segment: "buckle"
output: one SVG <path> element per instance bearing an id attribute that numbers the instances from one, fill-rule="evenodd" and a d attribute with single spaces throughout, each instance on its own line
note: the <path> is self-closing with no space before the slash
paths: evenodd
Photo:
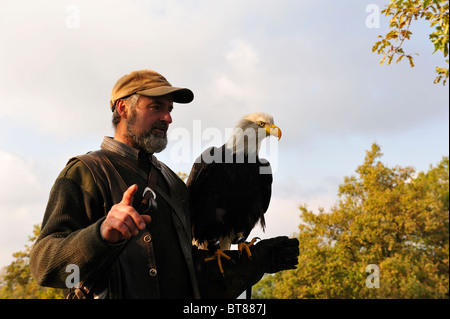
<path id="1" fill-rule="evenodd" d="M 139 211 L 143 214 L 149 214 L 157 211 L 158 207 L 156 200 L 156 194 L 150 187 L 146 187 L 144 190 L 142 197 L 143 195 L 143 197 Z M 150 194 L 148 196 L 147 192 L 148 193 Z"/>
<path id="2" fill-rule="evenodd" d="M 142 197 L 145 198 L 145 196 L 147 192 L 151 192 L 151 193 L 153 196 L 153 200 L 156 200 L 156 195 L 154 191 L 149 187 L 146 187 L 144 190 Z"/>

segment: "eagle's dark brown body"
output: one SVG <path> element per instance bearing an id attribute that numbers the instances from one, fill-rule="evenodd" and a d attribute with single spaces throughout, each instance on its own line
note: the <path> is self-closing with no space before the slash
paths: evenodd
<path id="1" fill-rule="evenodd" d="M 268 208 L 271 196 L 272 176 L 269 163 L 265 160 L 260 160 L 257 155 L 252 157 L 244 154 L 239 158 L 224 146 L 220 148 L 213 147 L 206 150 L 194 164 L 190 173 L 187 184 L 191 194 L 193 209 L 192 223 L 194 239 L 199 242 L 215 242 L 224 237 L 231 237 L 230 242 L 235 242 L 237 234 L 242 232 L 246 239 L 259 220 L 264 229 L 265 224 L 264 215 Z"/>

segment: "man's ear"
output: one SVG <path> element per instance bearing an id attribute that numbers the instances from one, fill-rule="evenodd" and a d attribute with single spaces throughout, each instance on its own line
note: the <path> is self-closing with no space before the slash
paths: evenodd
<path id="1" fill-rule="evenodd" d="M 125 100 L 121 99 L 116 102 L 116 108 L 118 113 L 122 118 L 127 119 L 128 117 L 128 108 L 126 104 Z"/>

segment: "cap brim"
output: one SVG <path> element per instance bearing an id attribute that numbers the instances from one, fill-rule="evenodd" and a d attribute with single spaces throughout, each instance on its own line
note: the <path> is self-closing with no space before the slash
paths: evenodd
<path id="1" fill-rule="evenodd" d="M 180 88 L 168 86 L 161 86 L 163 87 L 158 87 L 145 90 L 136 92 L 137 93 L 146 96 L 150 97 L 154 97 L 166 95 L 171 94 L 173 95 L 174 102 L 186 104 L 192 102 L 194 98 L 194 94 L 190 89 L 184 88 Z"/>

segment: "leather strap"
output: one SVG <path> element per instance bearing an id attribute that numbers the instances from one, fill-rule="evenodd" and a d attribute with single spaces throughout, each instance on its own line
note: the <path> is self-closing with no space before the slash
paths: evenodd
<path id="1" fill-rule="evenodd" d="M 156 187 L 157 171 L 153 164 L 150 169 L 149 176 L 147 182 L 147 186 L 144 190 L 142 197 L 143 197 L 139 208 L 138 211 L 141 214 L 149 214 L 149 215 L 156 210 L 157 206 L 156 201 Z"/>
<path id="2" fill-rule="evenodd" d="M 138 212 L 141 214 L 149 214 L 154 213 L 157 207 L 156 202 L 156 195 L 155 191 L 156 187 L 157 173 L 156 169 L 152 163 L 147 182 L 147 186 L 144 190 L 142 196 L 142 200 Z M 144 240 L 147 244 L 146 245 L 149 258 L 148 266 L 149 268 L 149 275 L 153 277 L 157 275 L 156 260 L 154 253 L 153 244 L 153 240 L 150 233 L 148 228 L 145 228 L 143 236 Z"/>

